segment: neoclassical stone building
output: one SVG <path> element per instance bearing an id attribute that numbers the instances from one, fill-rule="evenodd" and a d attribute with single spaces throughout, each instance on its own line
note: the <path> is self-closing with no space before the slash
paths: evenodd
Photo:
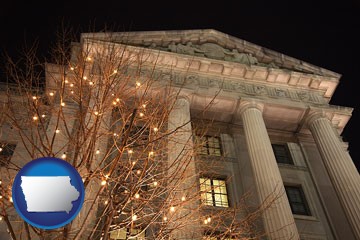
<path id="1" fill-rule="evenodd" d="M 83 33 L 79 44 L 74 44 L 75 48 L 87 43 L 104 44 L 115 43 L 135 51 L 146 51 L 149 56 L 145 61 L 154 61 L 156 55 L 156 72 L 163 80 L 170 79 L 169 72 L 170 68 L 172 85 L 180 89 L 180 96 L 177 102 L 180 107 L 175 109 L 169 120 L 175 126 L 180 126 L 192 119 L 192 126 L 195 130 L 204 120 L 212 123 L 204 137 L 206 142 L 198 156 L 194 158 L 195 165 L 200 161 L 223 159 L 224 170 L 218 171 L 219 179 L 202 177 L 198 180 L 213 185 L 219 184 L 227 188 L 223 191 L 212 191 L 210 198 L 205 197 L 205 204 L 209 206 L 231 208 L 246 192 L 254 192 L 254 201 L 262 202 L 275 190 L 286 193 L 281 195 L 276 204 L 266 211 L 262 218 L 264 228 L 270 239 L 360 239 L 360 177 L 347 150 L 347 143 L 343 142 L 340 135 L 351 116 L 352 108 L 330 105 L 329 102 L 340 80 L 340 74 L 307 63 L 217 31 L 211 30 L 160 31 L 116 33 Z"/>

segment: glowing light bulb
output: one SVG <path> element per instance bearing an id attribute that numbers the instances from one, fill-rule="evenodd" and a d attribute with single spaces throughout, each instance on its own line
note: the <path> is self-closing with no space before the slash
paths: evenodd
<path id="1" fill-rule="evenodd" d="M 112 104 L 115 105 L 117 104 L 116 101 L 113 101 Z"/>
<path id="2" fill-rule="evenodd" d="M 170 211 L 173 212 L 175 211 L 175 207 L 173 205 L 171 208 L 170 206 Z"/>
<path id="3" fill-rule="evenodd" d="M 35 96 L 33 96 L 32 99 L 35 100 L 38 98 Z"/>
<path id="4" fill-rule="evenodd" d="M 165 216 L 163 218 L 164 221 L 167 221 L 168 218 Z"/>
<path id="5" fill-rule="evenodd" d="M 119 102 L 120 100 L 120 98 L 116 98 L 116 102 Z"/>
<path id="6" fill-rule="evenodd" d="M 186 199 L 186 197 L 184 196 L 182 196 L 181 201 L 185 201 Z"/>
<path id="7" fill-rule="evenodd" d="M 159 130 L 157 129 L 159 128 L 155 127 L 153 128 L 154 132 L 157 132 Z"/>
<path id="8" fill-rule="evenodd" d="M 47 116 L 44 114 L 42 114 L 41 117 L 44 118 Z"/>
<path id="9" fill-rule="evenodd" d="M 38 118 L 39 117 L 35 116 L 33 118 L 34 121 L 38 120 Z"/>
<path id="10" fill-rule="evenodd" d="M 71 94 L 74 94 L 74 91 L 71 91 Z"/>
<path id="11" fill-rule="evenodd" d="M 156 186 L 158 185 L 158 182 L 154 181 L 156 182 L 153 182 L 153 185 Z"/>
<path id="12" fill-rule="evenodd" d="M 1 148 L 0 146 L 0 153 L 3 149 L 2 146 Z M 0 183 L 1 185 L 1 180 Z"/>
<path id="13" fill-rule="evenodd" d="M 61 157 L 62 159 L 66 159 L 66 153 L 63 153 Z"/>
<path id="14" fill-rule="evenodd" d="M 70 82 L 66 79 L 65 82 L 66 84 Z"/>
<path id="15" fill-rule="evenodd" d="M 100 154 L 100 150 L 98 150 L 100 149 L 96 150 L 95 154 L 96 152 L 96 154 Z"/>
<path id="16" fill-rule="evenodd" d="M 59 133 L 61 131 L 58 129 L 56 129 L 55 133 Z"/>
<path id="17" fill-rule="evenodd" d="M 94 85 L 94 82 L 90 81 L 89 84 L 90 85 Z"/>
<path id="18" fill-rule="evenodd" d="M 133 152 L 132 148 L 131 150 L 130 148 L 128 151 L 129 154 L 132 154 Z"/>
<path id="19" fill-rule="evenodd" d="M 0 194 L 0 199 L 2 199 L 2 196 Z"/>
<path id="20" fill-rule="evenodd" d="M 208 222 L 206 218 L 204 221 L 204 224 L 208 224 Z"/>
<path id="21" fill-rule="evenodd" d="M 70 67 L 70 70 L 73 71 L 74 69 L 74 67 Z"/>
<path id="22" fill-rule="evenodd" d="M 107 181 L 106 183 L 106 180 L 102 180 L 101 184 L 102 186 L 106 185 Z"/>
<path id="23" fill-rule="evenodd" d="M 86 59 L 87 61 L 91 61 L 93 59 L 91 57 L 87 57 Z"/>
<path id="24" fill-rule="evenodd" d="M 141 86 L 141 83 L 140 82 L 136 82 L 136 86 L 139 87 Z"/>
<path id="25" fill-rule="evenodd" d="M 97 115 L 100 113 L 97 111 L 95 111 L 94 114 Z"/>
<path id="26" fill-rule="evenodd" d="M 140 196 L 137 192 L 135 195 L 136 200 L 137 198 L 138 200 Z"/>
<path id="27" fill-rule="evenodd" d="M 54 96 L 54 92 L 50 92 L 49 94 L 50 96 Z"/>
<path id="28" fill-rule="evenodd" d="M 207 220 L 209 224 L 211 221 L 211 217 L 208 217 Z"/>
<path id="29" fill-rule="evenodd" d="M 145 116 L 144 115 L 144 113 L 140 112 L 139 115 L 141 117 Z"/>
<path id="30" fill-rule="evenodd" d="M 70 87 L 74 87 L 74 84 L 72 83 L 71 82 Z"/>
<path id="31" fill-rule="evenodd" d="M 61 106 L 65 107 L 64 106 L 66 105 L 65 102 L 61 102 Z"/>
<path id="32" fill-rule="evenodd" d="M 150 152 L 149 153 L 150 158 L 152 156 L 154 156 L 154 152 L 152 151 Z"/>
<path id="33" fill-rule="evenodd" d="M 87 80 L 87 77 L 85 76 L 82 78 L 85 80 Z"/>
<path id="34" fill-rule="evenodd" d="M 136 221 L 137 219 L 137 215 L 133 215 L 132 218 L 133 221 Z"/>
<path id="35" fill-rule="evenodd" d="M 0 221 L 4 220 L 3 219 L 0 215 Z"/>
<path id="36" fill-rule="evenodd" d="M 12 204 L 13 201 L 13 198 L 11 197 L 10 196 L 9 200 Z"/>
<path id="37" fill-rule="evenodd" d="M 105 205 L 109 203 L 108 202 L 106 199 L 104 202 Z"/>
<path id="38" fill-rule="evenodd" d="M 113 73 L 117 73 L 118 71 L 115 69 L 113 72 Z"/>
<path id="39" fill-rule="evenodd" d="M 146 108 L 146 104 L 143 104 L 142 107 L 145 108 Z"/>

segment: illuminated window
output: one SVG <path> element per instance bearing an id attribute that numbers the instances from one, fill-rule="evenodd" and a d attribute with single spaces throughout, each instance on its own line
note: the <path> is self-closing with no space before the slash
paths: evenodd
<path id="1" fill-rule="evenodd" d="M 225 180 L 208 178 L 202 177 L 200 180 L 201 200 L 204 205 L 212 206 L 225 207 L 229 207 L 228 198 Z"/>
<path id="2" fill-rule="evenodd" d="M 0 167 L 2 166 L 6 166 L 8 165 L 16 147 L 16 144 L 12 144 L 3 142 L 0 142 Z"/>
<path id="3" fill-rule="evenodd" d="M 294 164 L 293 162 L 288 148 L 287 145 L 283 144 L 272 144 L 272 146 L 277 163 L 288 164 Z"/>
<path id="4" fill-rule="evenodd" d="M 206 136 L 198 136 L 196 137 L 197 143 L 201 144 L 201 146 L 199 150 L 199 154 L 206 155 L 217 156 L 221 156 L 222 154 L 221 142 L 220 137 L 212 136 L 204 135 Z"/>
<path id="5" fill-rule="evenodd" d="M 144 231 L 140 229 L 120 228 L 122 229 L 115 230 L 110 232 L 110 239 L 117 240 L 144 240 L 145 238 L 145 231 Z"/>
<path id="6" fill-rule="evenodd" d="M 301 187 L 302 186 L 285 186 L 286 193 L 290 204 L 291 208 L 293 214 L 306 215 L 310 216 L 311 215 L 310 210 L 307 203 L 303 190 Z"/>

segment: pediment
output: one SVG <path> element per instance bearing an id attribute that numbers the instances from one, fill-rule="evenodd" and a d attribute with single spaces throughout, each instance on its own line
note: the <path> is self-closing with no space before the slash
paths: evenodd
<path id="1" fill-rule="evenodd" d="M 256 65 L 271 68 L 316 75 L 325 77 L 329 77 L 339 79 L 341 75 L 331 71 L 285 55 L 238 38 L 229 35 L 212 29 L 205 29 L 201 30 L 180 30 L 158 31 L 119 32 L 111 33 L 86 33 L 82 34 L 82 38 L 90 38 L 100 40 L 104 40 L 124 44 L 149 48 L 181 54 L 196 56 L 225 61 L 234 62 L 250 65 Z"/>

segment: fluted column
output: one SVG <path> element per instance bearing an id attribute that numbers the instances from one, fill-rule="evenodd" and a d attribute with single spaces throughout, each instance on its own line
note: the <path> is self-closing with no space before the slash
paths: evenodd
<path id="1" fill-rule="evenodd" d="M 360 240 L 360 176 L 349 154 L 343 147 L 338 135 L 327 117 L 320 113 L 314 113 L 308 119 L 308 125 L 313 136 L 325 166 L 342 205 L 351 225 L 355 235 Z"/>
<path id="2" fill-rule="evenodd" d="M 294 239 L 298 240 L 299 236 L 285 191 L 282 179 L 280 173 L 272 148 L 271 144 L 262 115 L 262 105 L 252 102 L 243 102 L 241 105 L 241 114 L 247 145 L 255 180 L 256 185 L 260 200 L 264 205 L 276 196 L 276 200 L 271 204 L 270 208 L 265 211 L 263 215 L 263 220 L 266 233 L 269 239 Z"/>
<path id="3" fill-rule="evenodd" d="M 199 216 L 199 205 L 198 200 L 196 197 L 197 181 L 194 157 L 193 156 L 193 147 L 192 130 L 190 112 L 190 103 L 188 99 L 184 98 L 179 98 L 176 101 L 169 115 L 168 124 L 169 137 L 168 150 L 169 177 L 171 180 L 170 185 L 175 186 L 173 193 L 174 195 L 174 201 L 181 202 L 181 198 L 185 196 L 187 200 L 179 207 L 176 208 L 172 219 L 173 223 L 171 225 L 174 229 L 171 235 L 172 239 L 180 240 L 181 239 L 201 239 Z"/>

